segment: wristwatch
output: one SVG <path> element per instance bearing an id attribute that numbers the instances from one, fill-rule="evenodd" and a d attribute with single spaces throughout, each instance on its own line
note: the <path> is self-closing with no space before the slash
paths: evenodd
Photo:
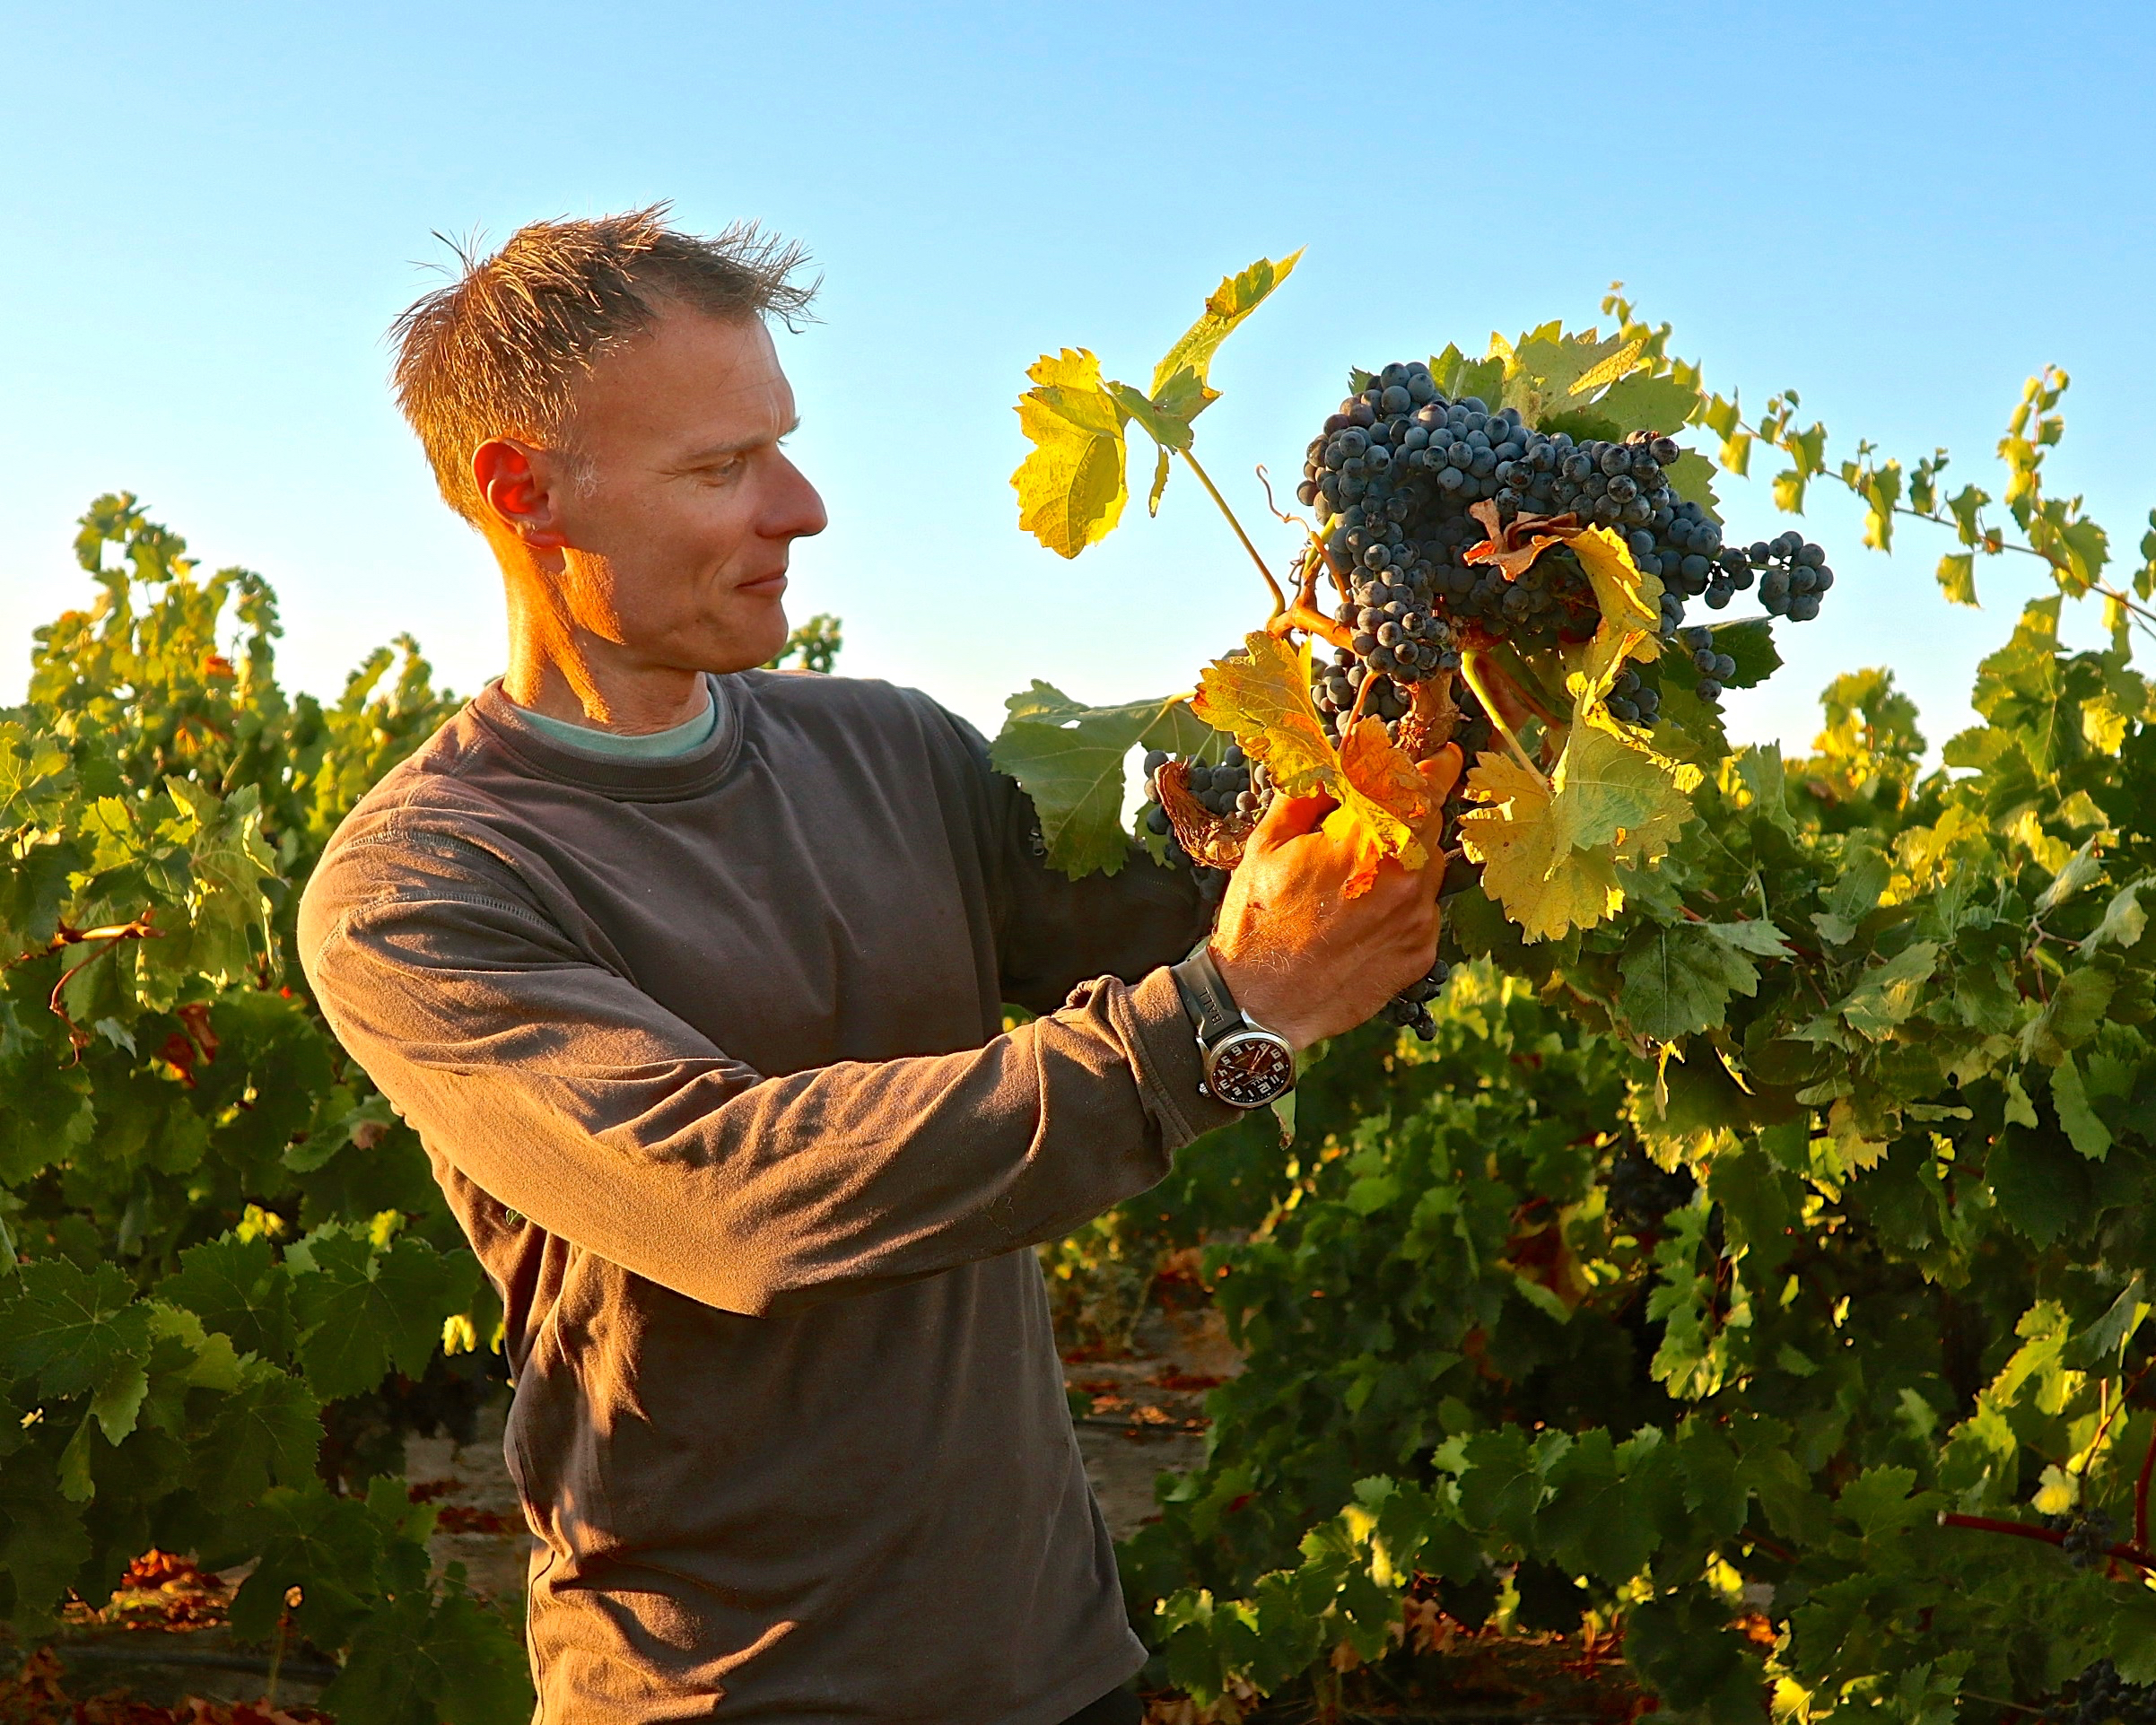
<path id="1" fill-rule="evenodd" d="M 1246 1110 L 1268 1106 L 1287 1093 L 1295 1083 L 1295 1054 L 1286 1038 L 1255 1022 L 1236 1005 L 1202 940 L 1183 960 L 1170 968 L 1195 1031 L 1205 1074 L 1200 1091 L 1235 1107 Z"/>

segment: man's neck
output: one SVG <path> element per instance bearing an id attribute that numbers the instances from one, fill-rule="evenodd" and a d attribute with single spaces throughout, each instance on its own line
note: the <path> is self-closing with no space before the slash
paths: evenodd
<path id="1" fill-rule="evenodd" d="M 694 720 L 706 710 L 709 698 L 701 670 L 624 662 L 620 646 L 577 625 L 554 584 L 530 570 L 510 571 L 505 564 L 509 605 L 509 661 L 502 678 L 502 691 L 515 705 L 563 722 L 630 736 L 660 732 Z"/>
<path id="2" fill-rule="evenodd" d="M 566 666 L 551 657 L 513 653 L 502 682 L 503 692 L 517 706 L 563 722 L 631 736 L 665 731 L 697 719 L 708 710 L 710 696 L 701 671 L 654 668 L 626 675 L 593 666 L 588 657 Z"/>

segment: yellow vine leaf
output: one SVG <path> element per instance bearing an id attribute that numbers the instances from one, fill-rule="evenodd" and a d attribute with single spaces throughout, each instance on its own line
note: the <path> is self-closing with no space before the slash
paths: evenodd
<path id="1" fill-rule="evenodd" d="M 1325 821 L 1325 831 L 1357 846 L 1365 863 L 1347 885 L 1347 897 L 1367 891 L 1381 860 L 1391 857 L 1413 870 L 1428 859 L 1418 831 L 1430 813 L 1425 782 L 1410 757 L 1390 742 L 1376 719 L 1364 719 L 1349 738 L 1344 758 L 1328 741 L 1309 693 L 1309 646 L 1296 647 L 1262 631 L 1246 638 L 1244 655 L 1218 659 L 1202 672 L 1191 710 L 1215 728 L 1233 734 L 1251 758 L 1263 762 L 1280 791 L 1291 797 L 1330 796 L 1339 806 Z"/>
<path id="2" fill-rule="evenodd" d="M 1183 418 L 1191 418 L 1218 395 L 1207 383 L 1210 361 L 1228 335 L 1252 314 L 1290 274 L 1304 253 L 1300 248 L 1279 261 L 1261 257 L 1234 277 L 1225 277 L 1209 299 L 1200 318 L 1159 362 L 1153 377 L 1151 393 L 1156 403 L 1165 405 L 1180 394 Z"/>
<path id="3" fill-rule="evenodd" d="M 1529 941 L 1560 937 L 1574 927 L 1589 928 L 1622 909 L 1624 898 L 1609 856 L 1578 851 L 1562 840 L 1551 814 L 1555 789 L 1505 754 L 1480 754 L 1467 780 L 1467 795 L 1489 806 L 1462 814 L 1455 828 L 1466 856 L 1482 866 L 1481 889 L 1501 905 Z"/>
<path id="4" fill-rule="evenodd" d="M 1432 812 L 1425 780 L 1413 757 L 1392 741 L 1382 720 L 1369 717 L 1362 718 L 1340 746 L 1340 769 L 1348 783 L 1419 831 Z"/>
<path id="5" fill-rule="evenodd" d="M 1646 637 L 1647 651 L 1634 656 L 1654 657 L 1653 632 L 1659 625 L 1663 584 L 1659 577 L 1643 573 L 1637 567 L 1625 543 L 1610 528 L 1596 527 L 1584 530 L 1571 539 L 1571 549 L 1591 580 L 1602 616 L 1602 631 L 1616 635 L 1636 634 Z"/>
<path id="6" fill-rule="evenodd" d="M 1244 656 L 1224 658 L 1205 667 L 1191 702 L 1193 711 L 1214 728 L 1233 734 L 1249 755 L 1264 762 L 1279 789 L 1292 797 L 1330 793 L 1339 776 L 1339 762 L 1307 692 L 1308 646 L 1298 648 L 1261 632 L 1247 636 Z"/>
<path id="7" fill-rule="evenodd" d="M 1064 349 L 1060 355 L 1043 355 L 1026 373 L 1034 385 L 1016 404 L 1024 433 L 1034 446 L 1009 481 L 1019 494 L 1020 527 L 1062 557 L 1072 558 L 1115 527 L 1126 499 L 1124 413 L 1104 387 L 1097 358 L 1088 350 Z"/>
<path id="8" fill-rule="evenodd" d="M 1487 806 L 1462 816 L 1457 830 L 1467 855 L 1484 866 L 1482 886 L 1531 940 L 1560 937 L 1573 927 L 1589 928 L 1622 910 L 1625 896 L 1616 876 L 1616 864 L 1645 865 L 1665 854 L 1692 811 L 1689 794 L 1703 779 L 1698 769 L 1670 762 L 1631 738 L 1609 718 L 1604 701 L 1610 680 L 1624 657 L 1622 634 L 1592 655 L 1590 670 L 1571 678 L 1576 713 L 1561 754 L 1547 785 L 1508 755 L 1483 754 L 1468 780 L 1468 795 Z"/>

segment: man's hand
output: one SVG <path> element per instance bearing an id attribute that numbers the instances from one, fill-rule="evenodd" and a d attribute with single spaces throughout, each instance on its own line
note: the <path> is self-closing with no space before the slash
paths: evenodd
<path id="1" fill-rule="evenodd" d="M 1236 1002 L 1254 1021 L 1285 1037 L 1297 1050 L 1363 1024 L 1392 995 L 1426 975 L 1435 958 L 1440 926 L 1436 897 L 1445 872 L 1438 859 L 1413 873 L 1386 859 L 1367 892 L 1349 900 L 1344 888 L 1362 864 L 1356 847 L 1322 831 L 1331 799 L 1278 797 L 1247 844 L 1228 884 L 1210 945 L 1210 954 Z M 1459 755 L 1450 749 L 1421 770 L 1440 803 L 1458 775 Z"/>

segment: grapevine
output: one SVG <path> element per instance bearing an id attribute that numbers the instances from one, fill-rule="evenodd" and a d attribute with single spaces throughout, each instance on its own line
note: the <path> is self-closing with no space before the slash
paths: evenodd
<path id="1" fill-rule="evenodd" d="M 100 1607 L 146 1549 L 194 1552 L 208 1569 L 255 1565 L 230 1604 L 234 1634 L 280 1653 L 290 1634 L 334 1663 L 325 1704 L 347 1719 L 429 1725 L 448 1711 L 463 1725 L 526 1718 L 531 1703 L 516 1626 L 464 1589 L 460 1569 L 429 1576 L 431 1510 L 410 1502 L 399 1477 L 404 1433 L 462 1417 L 500 1389 L 500 1365 L 488 1347 L 499 1312 L 409 1130 L 328 1035 L 289 955 L 297 892 L 327 834 L 361 793 L 453 710 L 410 640 L 369 656 L 336 701 L 288 697 L 275 680 L 275 601 L 266 583 L 244 570 L 200 574 L 181 541 L 122 493 L 92 505 L 76 547 L 98 601 L 39 631 L 26 701 L 0 715 L 0 1617 L 27 1638 L 48 1633 L 68 1596 Z"/>
<path id="2" fill-rule="evenodd" d="M 1447 983 L 1319 1053 L 1281 1145 L 1253 1125 L 1187 1155 L 1167 1189 L 1127 1205 L 1111 1231 L 1125 1260 L 1143 1234 L 1193 1245 L 1250 1369 L 1214 1394 L 1211 1454 L 1122 1554 L 1157 1682 L 1216 1721 L 1288 1692 L 1337 1711 L 1349 1695 L 1411 1712 L 1433 1621 L 1576 1632 L 1680 1717 L 1813 1721 L 1847 1712 L 2044 1711 L 2083 1671 L 2156 1683 L 2156 1595 L 2147 1538 L 2156 1420 L 2144 1387 L 2156 1301 L 2156 948 L 2142 899 L 2156 876 L 2156 710 L 2127 637 L 2156 623 L 2156 529 L 2131 576 L 2110 574 L 2104 532 L 2048 486 L 2064 377 L 2034 379 L 2003 441 L 2006 524 L 1982 487 L 1942 491 L 1942 453 L 1906 469 L 1866 445 L 1837 466 L 1786 391 L 1750 419 L 1614 293 L 1612 334 L 1545 325 L 1514 340 L 1361 374 L 1306 449 L 1292 545 L 1271 558 L 1262 623 L 1180 705 L 1216 733 L 1163 737 L 1177 702 L 1087 710 L 1088 762 L 1141 748 L 1147 795 L 1135 836 L 1059 802 L 1061 745 L 1017 699 L 996 757 L 1033 790 L 1069 872 L 1126 866 L 1133 838 L 1162 859 L 1223 868 L 1272 793 L 1326 793 L 1373 856 L 1443 869 Z M 1978 673 L 1976 726 L 1928 772 L 1914 710 L 1881 669 L 1839 678 L 1812 758 L 1728 745 L 1718 708 L 1778 668 L 1774 631 L 1831 614 L 1829 559 L 1800 531 L 1724 535 L 1709 453 L 1733 472 L 1767 444 L 1788 456 L 1774 502 L 1793 513 L 1822 478 L 1863 497 L 1872 549 L 1919 520 L 1955 535 L 1940 581 L 1961 603 L 1984 556 L 2038 557 L 2058 581 Z M 1206 365 L 1159 368 L 1144 395 L 1074 349 L 1036 366 L 1020 416 L 1034 450 L 1016 476 L 1026 527 L 1070 556 L 1117 525 L 1126 435 L 1160 445 L 1154 501 L 1216 396 Z M 1264 263 L 1223 283 L 1179 352 L 1212 351 L 1287 272 Z M 1403 772 L 1453 745 L 1471 762 L 1454 795 L 1420 807 Z M 2103 597 L 2109 644 L 2073 653 L 2058 640 L 2062 600 Z"/>

